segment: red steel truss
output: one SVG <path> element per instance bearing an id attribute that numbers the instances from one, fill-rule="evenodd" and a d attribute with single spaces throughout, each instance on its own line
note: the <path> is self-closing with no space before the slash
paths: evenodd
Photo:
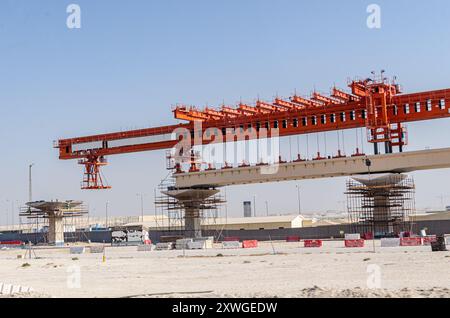
<path id="1" fill-rule="evenodd" d="M 394 146 L 402 151 L 407 139 L 403 123 L 450 117 L 450 89 L 437 90 L 403 95 L 399 85 L 384 78 L 377 80 L 368 79 L 349 82 L 350 93 L 334 87 L 329 97 L 315 92 L 308 98 L 295 95 L 288 100 L 277 98 L 271 103 L 258 100 L 255 106 L 240 103 L 237 107 L 224 106 L 220 109 L 207 108 L 202 110 L 196 107 L 178 106 L 172 110 L 176 119 L 187 121 L 183 124 L 97 135 L 59 140 L 54 146 L 59 149 L 59 158 L 64 160 L 71 159 L 83 159 L 78 162 L 86 167 L 83 189 L 109 189 L 103 182 L 100 173 L 100 167 L 106 164 L 105 156 L 173 148 L 185 135 L 176 131 L 189 131 L 192 136 L 201 135 L 210 128 L 219 131 L 224 135 L 236 130 L 254 128 L 256 132 L 246 138 L 259 138 L 261 128 L 267 128 L 264 137 L 271 136 L 271 131 L 275 129 L 279 137 L 365 127 L 368 132 L 368 142 L 374 144 L 375 154 L 379 153 L 378 144 L 384 143 L 386 152 L 392 152 Z M 201 138 L 200 143 L 205 144 L 215 142 L 214 138 L 207 140 Z M 200 131 L 196 131 L 195 122 L 201 122 Z"/>

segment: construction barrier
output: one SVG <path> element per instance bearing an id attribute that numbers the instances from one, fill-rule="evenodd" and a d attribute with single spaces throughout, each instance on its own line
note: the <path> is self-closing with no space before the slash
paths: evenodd
<path id="1" fill-rule="evenodd" d="M 300 242 L 300 237 L 298 236 L 289 236 L 286 238 L 286 242 Z"/>
<path id="2" fill-rule="evenodd" d="M 348 248 L 359 248 L 364 247 L 365 243 L 365 240 L 361 239 L 356 239 L 354 240 L 345 240 L 345 247 Z"/>
<path id="3" fill-rule="evenodd" d="M 360 234 L 358 233 L 354 234 L 345 234 L 345 240 L 360 240 L 361 238 Z"/>
<path id="4" fill-rule="evenodd" d="M 423 245 L 430 246 L 432 243 L 437 242 L 437 238 L 436 235 L 433 235 L 429 236 L 423 237 Z"/>
<path id="5" fill-rule="evenodd" d="M 420 237 L 404 237 L 400 239 L 400 246 L 421 246 L 422 244 L 422 238 Z"/>
<path id="6" fill-rule="evenodd" d="M 222 240 L 225 241 L 238 241 L 239 243 L 240 239 L 239 237 L 226 237 Z"/>
<path id="7" fill-rule="evenodd" d="M 304 247 L 307 248 L 318 248 L 322 247 L 322 240 L 305 240 L 304 243 Z"/>
<path id="8" fill-rule="evenodd" d="M 225 241 L 221 243 L 223 244 L 222 245 L 223 249 L 237 249 L 242 247 L 241 243 L 238 241 Z"/>
<path id="9" fill-rule="evenodd" d="M 400 239 L 398 238 L 382 238 L 381 241 L 381 247 L 399 247 L 400 245 Z"/>
<path id="10" fill-rule="evenodd" d="M 254 248 L 258 247 L 258 241 L 256 240 L 247 240 L 242 242 L 242 247 L 245 248 Z"/>
<path id="11" fill-rule="evenodd" d="M 0 241 L 0 246 L 20 246 L 24 244 L 24 242 L 22 241 L 16 240 L 14 241 Z"/>

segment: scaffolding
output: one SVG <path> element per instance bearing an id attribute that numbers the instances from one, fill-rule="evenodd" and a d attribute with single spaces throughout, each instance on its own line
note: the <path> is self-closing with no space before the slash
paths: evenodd
<path id="1" fill-rule="evenodd" d="M 53 241 L 54 233 L 51 233 L 52 231 L 61 232 L 63 241 L 64 239 L 64 233 L 68 233 L 65 238 L 70 242 L 73 242 L 77 240 L 75 225 L 74 221 L 75 219 L 88 214 L 88 208 L 80 201 L 44 201 L 28 202 L 26 207 L 20 207 L 20 217 L 25 217 L 28 221 L 30 241 L 34 241 L 35 244 L 42 243 L 46 244 L 51 243 L 50 235 Z M 58 218 L 62 221 L 56 226 L 55 222 Z"/>
<path id="2" fill-rule="evenodd" d="M 170 235 L 186 236 L 186 232 L 185 225 L 187 224 L 186 219 L 191 218 L 197 218 L 201 219 L 201 223 L 205 225 L 215 225 L 219 216 L 219 212 L 220 208 L 225 202 L 224 198 L 218 193 L 206 198 L 194 196 L 195 191 L 209 190 L 211 189 L 177 189 L 175 185 L 175 180 L 171 173 L 170 175 L 161 181 L 155 193 L 155 210 L 158 215 L 162 216 L 160 220 L 156 220 L 158 229 L 161 232 Z M 192 191 L 193 195 L 187 199 L 179 199 L 167 194 L 176 190 L 183 191 Z M 195 207 L 195 215 L 187 215 L 186 211 L 191 211 L 190 207 Z"/>
<path id="3" fill-rule="evenodd" d="M 415 186 L 413 178 L 403 174 L 387 174 L 385 175 L 361 178 L 355 177 L 347 181 L 347 204 L 349 220 L 352 232 L 362 234 L 372 233 L 377 237 L 386 237 L 399 235 L 402 232 L 413 232 L 415 212 Z"/>

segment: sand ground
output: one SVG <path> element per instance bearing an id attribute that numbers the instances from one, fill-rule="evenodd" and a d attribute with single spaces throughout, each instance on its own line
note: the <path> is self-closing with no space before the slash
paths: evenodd
<path id="1" fill-rule="evenodd" d="M 102 254 L 91 254 L 71 255 L 68 248 L 36 249 L 37 259 L 18 259 L 17 256 L 26 254 L 24 250 L 0 250 L 0 283 L 33 287 L 35 293 L 27 295 L 17 295 L 16 297 L 183 297 L 450 297 L 450 252 L 432 252 L 429 246 L 411 247 L 381 248 L 376 241 L 376 253 L 372 253 L 372 242 L 367 242 L 366 248 L 344 249 L 342 241 L 326 242 L 321 249 L 305 249 L 298 243 L 277 242 L 260 244 L 258 248 L 250 249 L 224 250 L 217 244 L 214 249 L 191 251 L 162 251 L 138 252 L 136 247 L 106 247 L 106 262 L 102 262 Z"/>

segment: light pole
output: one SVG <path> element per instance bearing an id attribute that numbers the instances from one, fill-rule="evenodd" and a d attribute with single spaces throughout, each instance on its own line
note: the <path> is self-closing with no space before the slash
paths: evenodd
<path id="1" fill-rule="evenodd" d="M 105 227 L 108 228 L 108 206 L 109 202 L 107 201 L 105 205 L 105 217 L 106 215 L 105 222 Z"/>
<path id="2" fill-rule="evenodd" d="M 136 196 L 140 196 L 141 213 L 141 221 L 143 224 L 144 220 L 144 207 L 143 196 L 144 196 L 141 192 L 140 194 L 136 194 Z"/>
<path id="3" fill-rule="evenodd" d="M 33 163 L 29 165 L 29 202 L 32 202 L 32 168 L 34 165 L 34 163 Z"/>
<path id="4" fill-rule="evenodd" d="M 298 185 L 296 185 L 297 190 L 298 204 L 298 214 L 301 215 L 301 205 L 300 190 L 300 186 Z"/>

